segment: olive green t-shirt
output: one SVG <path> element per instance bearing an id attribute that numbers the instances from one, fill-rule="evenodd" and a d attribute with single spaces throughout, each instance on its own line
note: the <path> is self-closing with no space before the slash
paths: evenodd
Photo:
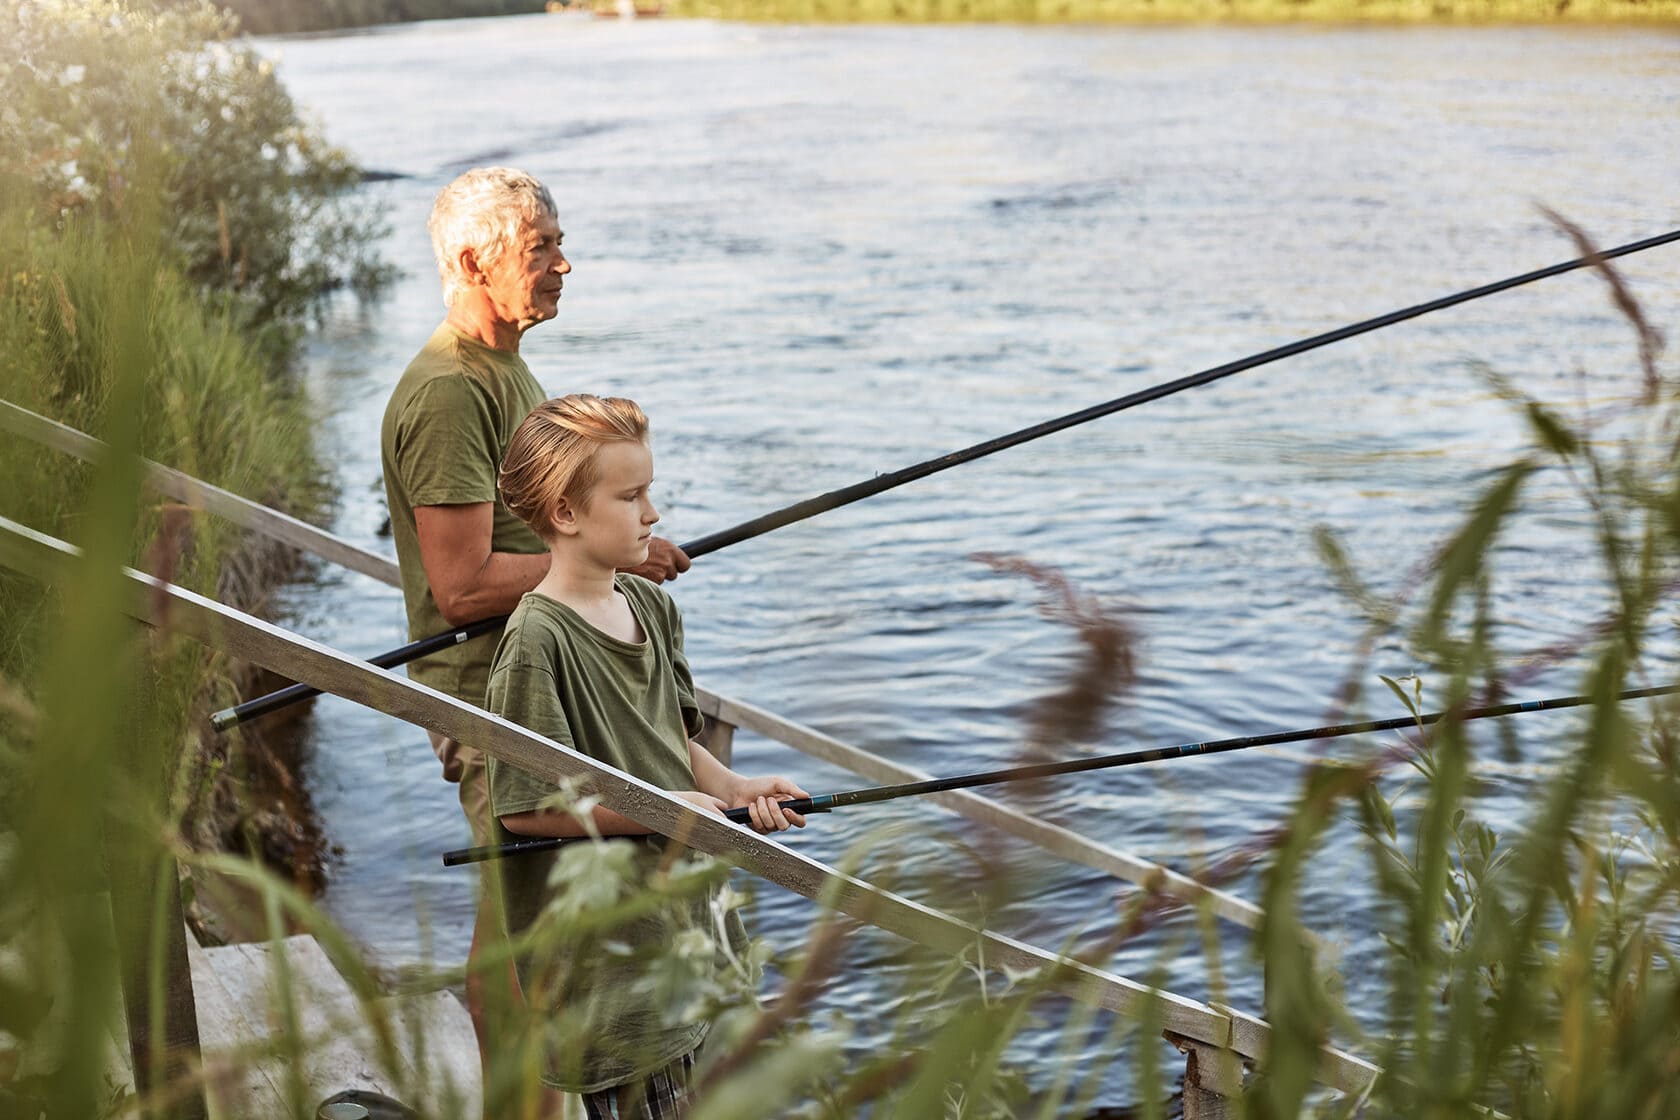
<path id="1" fill-rule="evenodd" d="M 640 577 L 621 573 L 615 580 L 646 636 L 641 644 L 628 643 L 599 631 L 566 606 L 536 592 L 526 594 L 512 615 L 496 652 L 485 702 L 487 710 L 661 788 L 676 791 L 696 788 L 686 743 L 703 726 L 683 648 L 681 617 L 670 596 Z M 699 899 L 633 920 L 611 930 L 600 943 L 565 960 L 518 961 L 525 997 L 536 1008 L 584 1009 L 590 1042 L 582 1053 L 551 1054 L 544 1079 L 552 1086 L 574 1092 L 594 1092 L 645 1077 L 699 1045 L 708 1024 L 674 1022 L 671 1010 L 634 986 L 649 953 L 671 945 L 683 929 L 709 925 L 707 900 Z M 543 908 L 556 852 L 501 860 L 504 910 L 510 933 L 525 932 Z M 488 762 L 493 817 L 537 809 L 558 787 L 492 757 Z M 656 836 L 609 841 L 637 845 L 637 871 L 644 876 L 657 868 L 667 840 Z M 500 843 L 518 839 L 498 822 L 496 827 Z"/>
<path id="2" fill-rule="evenodd" d="M 432 595 L 421 560 L 414 513 L 415 506 L 495 503 L 491 544 L 492 552 L 545 553 L 545 544 L 501 503 L 496 484 L 500 462 L 517 426 L 547 396 L 519 354 L 492 349 L 444 324 L 439 326 L 399 379 L 384 413 L 381 436 L 383 478 L 400 569 L 411 641 L 449 630 Z M 482 703 L 496 641 L 491 634 L 410 663 L 410 678 L 475 705 Z"/>

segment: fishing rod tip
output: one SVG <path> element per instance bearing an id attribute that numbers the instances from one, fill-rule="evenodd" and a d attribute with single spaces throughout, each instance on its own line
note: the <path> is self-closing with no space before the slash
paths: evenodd
<path id="1" fill-rule="evenodd" d="M 225 732 L 240 722 L 235 709 L 229 708 L 212 713 L 209 718 L 212 728 L 218 732 Z"/>

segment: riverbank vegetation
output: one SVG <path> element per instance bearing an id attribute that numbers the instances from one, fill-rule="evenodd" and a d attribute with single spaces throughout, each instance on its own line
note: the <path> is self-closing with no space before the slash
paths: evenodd
<path id="1" fill-rule="evenodd" d="M 119 452 L 101 469 L 15 438 L 0 439 L 0 516 L 79 545 L 104 563 L 150 568 L 202 593 L 256 611 L 296 563 L 290 553 L 251 543 L 221 520 L 139 491 L 138 454 L 296 514 L 322 511 L 331 499 L 311 443 L 309 406 L 286 368 L 288 350 L 312 301 L 333 285 L 375 286 L 382 276 L 371 247 L 379 227 L 345 192 L 360 174 L 301 121 L 268 64 L 230 39 L 231 22 L 208 3 L 151 12 L 101 0 L 26 0 L 0 14 L 0 398 L 106 440 Z M 138 644 L 133 624 L 77 612 L 115 606 L 115 585 L 91 562 L 83 577 L 54 592 L 10 569 L 0 570 L 0 1052 L 0 1105 L 8 1082 L 36 1080 L 74 1116 L 89 1099 L 54 1063 L 87 1041 L 78 1013 L 102 1027 L 111 991 L 86 988 L 57 952 L 88 944 L 62 896 L 104 889 L 100 836 L 139 835 L 154 856 L 160 843 L 259 853 L 307 885 L 320 874 L 321 837 L 312 834 L 285 751 L 233 749 L 198 733 L 202 711 L 228 694 L 234 669 L 187 642 L 157 636 Z M 131 781 L 138 750 L 147 781 Z"/>

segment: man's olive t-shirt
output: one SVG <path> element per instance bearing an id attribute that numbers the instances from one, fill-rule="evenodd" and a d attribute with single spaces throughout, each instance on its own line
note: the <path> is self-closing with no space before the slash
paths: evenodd
<path id="1" fill-rule="evenodd" d="M 668 595 L 637 575 L 619 574 L 615 585 L 627 600 L 647 640 L 633 645 L 599 631 L 565 605 L 537 593 L 527 593 L 513 613 L 495 656 L 484 707 L 539 734 L 669 791 L 696 788 L 686 743 L 703 726 L 683 648 L 680 614 Z M 670 946 L 681 931 L 709 921 L 705 898 L 627 922 L 609 932 L 612 951 L 598 947 L 585 958 L 542 962 L 518 961 L 523 990 L 534 1006 L 587 1011 L 589 1044 L 584 1051 L 551 1056 L 544 1080 L 571 1092 L 595 1092 L 644 1077 L 693 1049 L 704 1037 L 706 1023 L 672 1023 L 670 1010 L 633 986 L 646 954 Z M 541 912 L 556 854 L 551 852 L 501 860 L 508 931 L 518 936 Z M 487 760 L 494 817 L 537 809 L 558 787 L 493 758 Z M 666 840 L 658 836 L 611 841 L 638 845 L 638 869 L 645 874 L 657 868 Z M 496 821 L 499 843 L 520 839 Z"/>
<path id="2" fill-rule="evenodd" d="M 398 555 L 411 640 L 450 630 L 432 595 L 421 559 L 413 510 L 416 506 L 494 503 L 491 551 L 528 554 L 546 552 L 543 542 L 502 504 L 495 485 L 501 460 L 518 424 L 547 397 L 519 354 L 492 349 L 444 324 L 440 325 L 400 378 L 386 407 L 381 432 L 382 467 L 394 541 Z M 475 705 L 482 703 L 495 644 L 494 635 L 475 639 L 409 664 L 410 678 Z"/>

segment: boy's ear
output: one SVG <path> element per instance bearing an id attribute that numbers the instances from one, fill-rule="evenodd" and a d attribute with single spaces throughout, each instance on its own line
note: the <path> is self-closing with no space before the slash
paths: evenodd
<path id="1" fill-rule="evenodd" d="M 576 510 L 566 498 L 560 498 L 556 505 L 551 518 L 551 527 L 555 534 L 562 536 L 568 536 L 575 535 L 578 531 Z"/>

